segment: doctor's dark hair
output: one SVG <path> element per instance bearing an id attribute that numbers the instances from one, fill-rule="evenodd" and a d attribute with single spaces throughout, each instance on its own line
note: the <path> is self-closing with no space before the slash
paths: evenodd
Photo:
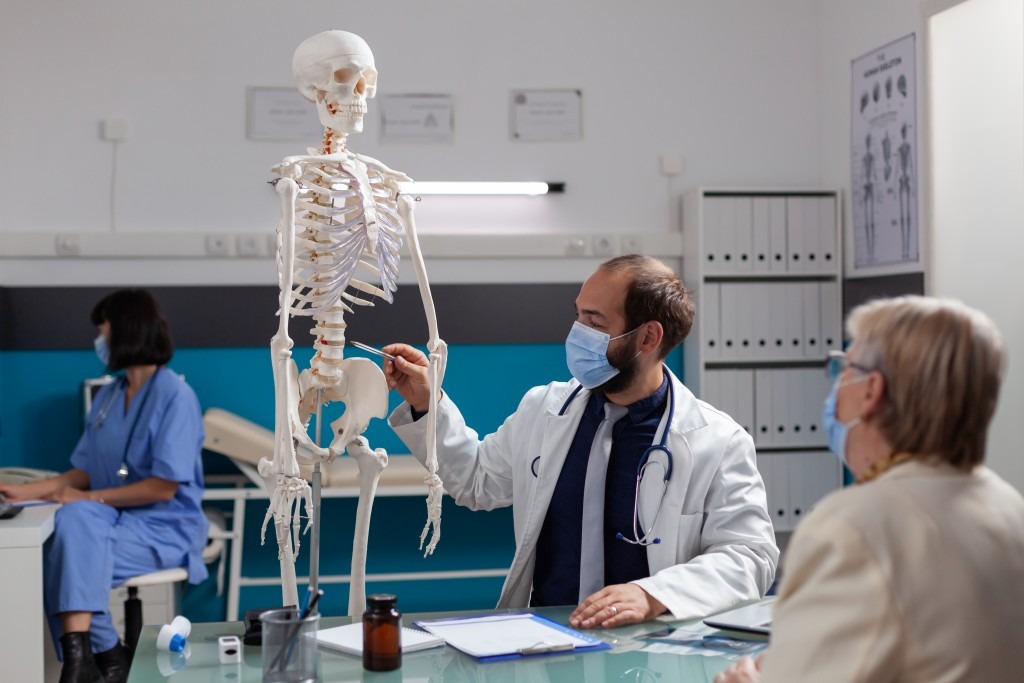
<path id="1" fill-rule="evenodd" d="M 682 281 L 673 270 L 659 260 L 648 256 L 632 254 L 614 258 L 602 264 L 599 268 L 610 273 L 626 273 L 630 279 L 624 302 L 624 313 L 628 329 L 634 329 L 648 321 L 657 321 L 663 326 L 663 338 L 659 350 L 659 358 L 663 359 L 688 336 L 693 323 L 695 308 L 692 297 Z"/>
<path id="2" fill-rule="evenodd" d="M 107 295 L 96 304 L 91 313 L 91 322 L 97 326 L 104 322 L 110 323 L 110 337 L 109 341 L 110 357 L 108 368 L 114 372 L 135 365 L 165 365 L 173 356 L 173 345 L 168 324 L 156 299 L 145 289 L 122 289 Z"/>

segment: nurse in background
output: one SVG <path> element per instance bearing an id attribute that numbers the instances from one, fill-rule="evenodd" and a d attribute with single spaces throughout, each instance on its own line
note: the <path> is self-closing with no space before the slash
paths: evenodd
<path id="1" fill-rule="evenodd" d="M 203 489 L 201 451 L 204 436 L 199 403 L 192 389 L 173 371 L 165 367 L 174 352 L 168 325 L 155 299 L 144 289 L 124 289 L 106 296 L 94 308 L 90 317 L 100 332 L 94 343 L 98 356 L 111 372 L 124 371 L 120 378 L 98 391 L 85 430 L 71 456 L 72 469 L 56 477 L 21 485 L 0 484 L 0 494 L 12 500 L 47 499 L 64 504 L 55 517 L 55 530 L 44 546 L 44 603 L 53 639 L 64 662 L 59 683 L 107 683 L 127 681 L 129 663 L 108 611 L 109 591 L 134 575 L 170 568 L 187 567 L 191 584 L 200 582 L 208 576 L 200 555 L 207 539 L 207 522 L 200 505 Z"/>

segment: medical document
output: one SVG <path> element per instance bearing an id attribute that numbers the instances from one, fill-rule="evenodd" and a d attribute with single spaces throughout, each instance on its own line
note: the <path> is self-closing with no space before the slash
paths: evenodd
<path id="1" fill-rule="evenodd" d="M 416 625 L 442 638 L 450 645 L 467 654 L 480 659 L 514 657 L 611 648 L 608 644 L 595 637 L 584 634 L 532 613 L 522 613 L 460 618 L 418 621 Z"/>

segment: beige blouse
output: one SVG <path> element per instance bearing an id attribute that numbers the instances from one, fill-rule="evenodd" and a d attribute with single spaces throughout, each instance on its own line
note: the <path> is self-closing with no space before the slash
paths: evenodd
<path id="1" fill-rule="evenodd" d="M 783 565 L 783 577 L 773 619 L 773 635 L 762 669 L 764 683 L 896 682 L 1024 682 L 1024 497 L 989 469 L 980 467 L 968 475 L 947 466 L 911 461 L 896 466 L 873 481 L 839 491 L 824 499 L 796 530 Z"/>

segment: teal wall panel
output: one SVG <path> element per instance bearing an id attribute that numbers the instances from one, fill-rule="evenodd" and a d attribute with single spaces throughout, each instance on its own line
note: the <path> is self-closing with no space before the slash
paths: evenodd
<path id="1" fill-rule="evenodd" d="M 68 468 L 68 457 L 83 428 L 81 382 L 104 371 L 92 350 L 57 351 L 0 351 L 0 466 L 24 466 L 60 470 Z M 417 543 L 427 512 L 422 498 L 377 498 L 372 519 L 368 572 L 435 571 L 507 567 L 514 551 L 511 510 L 471 513 L 445 498 L 441 542 L 432 558 L 423 558 Z M 562 344 L 457 345 L 450 348 L 445 389 L 461 408 L 469 425 L 483 435 L 494 431 L 515 408 L 529 387 L 568 378 Z M 177 351 L 170 367 L 184 375 L 197 394 L 203 409 L 218 406 L 271 429 L 273 425 L 273 385 L 269 348 L 184 348 Z M 474 579 L 371 585 L 370 589 L 396 592 L 405 611 L 490 608 L 497 601 L 501 579 Z M 321 573 L 348 574 L 356 501 L 337 499 L 323 501 Z M 272 532 L 263 547 L 258 540 L 266 503 L 258 500 L 248 503 L 243 555 L 243 573 L 254 576 L 274 576 L 279 572 Z M 211 580 L 185 590 L 182 607 L 186 615 L 199 621 L 223 619 L 224 599 L 215 595 L 216 566 L 211 568 Z M 408 451 L 383 421 L 374 421 L 366 435 L 372 445 L 397 455 Z M 251 587 L 241 592 L 241 610 L 280 604 L 279 588 Z M 347 586 L 338 585 L 325 598 L 325 614 L 343 614 L 347 607 Z M 206 472 L 229 472 L 235 469 L 223 456 L 206 453 Z M 310 348 L 295 348 L 295 357 L 300 369 L 308 364 Z M 681 354 L 677 349 L 667 361 L 675 373 L 681 374 Z M 308 539 L 302 550 L 297 571 L 305 574 L 308 560 Z M 341 407 L 325 408 L 324 421 L 336 419 Z M 399 403 L 398 395 L 391 395 L 392 408 Z"/>

